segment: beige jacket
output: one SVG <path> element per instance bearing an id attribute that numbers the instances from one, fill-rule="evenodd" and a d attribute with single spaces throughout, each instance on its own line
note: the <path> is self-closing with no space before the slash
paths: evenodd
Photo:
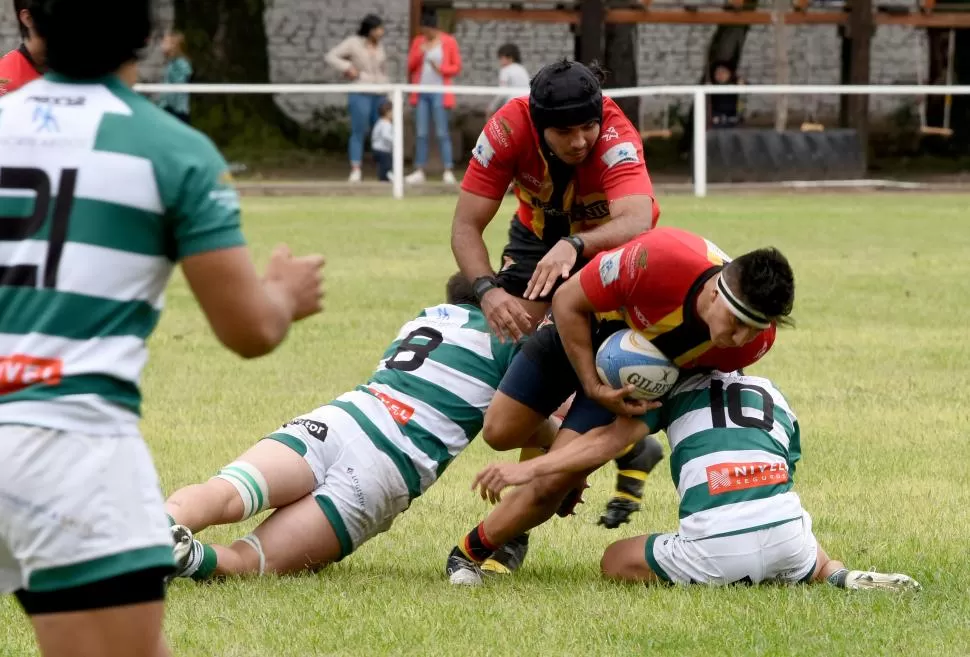
<path id="1" fill-rule="evenodd" d="M 380 84 L 389 82 L 386 72 L 386 54 L 382 44 L 378 44 L 376 48 L 368 46 L 366 37 L 354 35 L 345 39 L 326 54 L 325 61 L 332 67 L 342 73 L 348 70 L 352 66 L 358 71 L 359 75 L 355 82 Z"/>

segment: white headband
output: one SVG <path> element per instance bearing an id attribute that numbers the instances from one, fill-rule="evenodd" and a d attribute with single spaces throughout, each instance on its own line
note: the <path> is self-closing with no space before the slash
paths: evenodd
<path id="1" fill-rule="evenodd" d="M 765 329 L 770 328 L 771 324 L 770 320 L 763 314 L 756 311 L 741 301 L 739 297 L 729 288 L 722 274 L 719 274 L 717 278 L 717 287 L 730 311 L 742 322 L 749 326 L 760 329 Z"/>

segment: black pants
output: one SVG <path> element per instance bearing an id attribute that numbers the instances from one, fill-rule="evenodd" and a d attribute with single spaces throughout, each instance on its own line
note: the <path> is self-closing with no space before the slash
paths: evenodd
<path id="1" fill-rule="evenodd" d="M 502 264 L 497 276 L 500 287 L 513 296 L 522 298 L 539 262 L 552 248 L 522 224 L 516 216 L 512 219 L 508 234 L 508 242 L 502 254 Z M 564 280 L 559 278 L 549 295 L 537 298 L 538 301 L 551 302 L 552 296 Z M 573 268 L 572 274 L 578 272 L 588 261 L 580 258 Z"/>
<path id="2" fill-rule="evenodd" d="M 392 153 L 383 151 L 374 151 L 374 155 L 378 168 L 378 180 L 383 181 L 390 181 L 390 173 L 392 169 Z"/>

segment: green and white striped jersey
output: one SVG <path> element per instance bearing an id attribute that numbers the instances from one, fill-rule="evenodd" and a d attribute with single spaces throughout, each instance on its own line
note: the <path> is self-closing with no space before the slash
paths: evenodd
<path id="1" fill-rule="evenodd" d="M 482 311 L 474 306 L 444 304 L 427 308 L 416 318 L 403 326 L 366 384 L 330 403 L 350 414 L 376 446 L 389 455 L 401 472 L 412 499 L 423 493 L 444 471 L 447 466 L 481 431 L 485 413 L 518 348 L 513 342 L 502 343 L 492 335 Z"/>
<path id="2" fill-rule="evenodd" d="M 231 183 L 225 162 L 208 138 L 182 124 L 112 76 L 82 84 L 51 74 L 0 100 L 0 423 L 26 424 L 99 435 L 136 433 L 140 410 L 139 378 L 147 359 L 146 340 L 156 326 L 163 304 L 163 295 L 174 263 L 193 254 L 242 245 L 238 196 Z"/>
<path id="3" fill-rule="evenodd" d="M 802 517 L 801 501 L 793 490 L 795 466 L 801 455 L 798 421 L 781 392 L 768 379 L 732 373 L 713 372 L 689 377 L 675 386 L 660 408 L 643 417 L 653 431 L 665 429 L 672 451 L 670 460 L 671 474 L 680 499 L 680 534 L 689 540 L 753 531 Z"/>

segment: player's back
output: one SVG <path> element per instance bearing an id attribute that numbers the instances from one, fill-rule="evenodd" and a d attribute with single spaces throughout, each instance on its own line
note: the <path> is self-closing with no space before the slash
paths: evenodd
<path id="1" fill-rule="evenodd" d="M 389 447 L 398 455 L 405 479 L 425 490 L 482 429 L 485 412 L 518 347 L 511 342 L 503 343 L 492 335 L 482 311 L 475 306 L 442 304 L 424 309 L 420 315 L 403 326 L 366 384 L 332 402 L 347 411 L 376 443 L 391 441 Z"/>
<path id="2" fill-rule="evenodd" d="M 238 245 L 238 200 L 233 189 L 216 188 L 214 181 L 224 170 L 224 161 L 207 139 L 164 113 L 111 75 L 95 83 L 78 84 L 56 75 L 50 75 L 0 99 L 0 422 L 28 424 L 95 434 L 128 433 L 136 428 L 140 409 L 139 378 L 147 357 L 145 341 L 156 325 L 163 303 L 164 290 L 175 260 L 210 249 Z"/>
<path id="3" fill-rule="evenodd" d="M 671 448 L 671 474 L 680 498 L 680 533 L 688 539 L 751 531 L 800 517 L 802 511 L 798 495 L 792 490 L 795 464 L 800 458 L 800 438 L 797 418 L 782 394 L 768 379 L 716 371 L 686 378 L 675 386 L 661 408 L 647 417 L 651 429 L 665 429 Z"/>

